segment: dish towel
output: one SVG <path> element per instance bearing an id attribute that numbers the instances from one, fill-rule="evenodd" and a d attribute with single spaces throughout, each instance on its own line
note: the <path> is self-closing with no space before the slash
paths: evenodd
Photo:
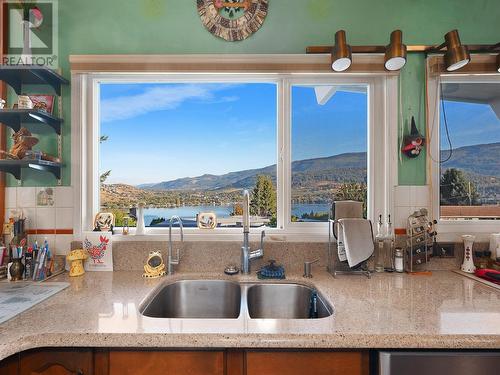
<path id="1" fill-rule="evenodd" d="M 346 218 L 344 219 L 339 219 L 340 226 L 342 227 L 345 250 L 346 255 L 349 267 L 353 268 L 370 258 L 374 251 L 374 244 L 372 226 L 370 221 L 366 219 L 354 218 Z"/>

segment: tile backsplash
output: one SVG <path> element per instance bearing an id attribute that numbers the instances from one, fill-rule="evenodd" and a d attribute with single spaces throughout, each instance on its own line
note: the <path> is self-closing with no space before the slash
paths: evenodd
<path id="1" fill-rule="evenodd" d="M 34 239 L 42 243 L 45 237 L 58 254 L 66 254 L 69 250 L 70 244 L 73 239 L 73 220 L 74 212 L 73 187 L 63 186 L 65 187 L 6 187 L 6 202 L 5 221 L 7 221 L 12 210 L 22 209 L 25 217 L 27 218 L 26 227 L 29 232 L 29 241 L 33 243 Z M 392 216 L 395 228 L 406 228 L 406 218 L 417 209 L 429 206 L 429 186 L 394 186 L 394 195 L 395 209 Z"/>
<path id="2" fill-rule="evenodd" d="M 429 186 L 426 185 L 422 186 L 394 186 L 394 224 L 395 228 L 406 228 L 407 219 L 413 212 L 419 209 L 424 208 L 430 209 L 430 203 Z"/>
<path id="3" fill-rule="evenodd" d="M 40 245 L 46 237 L 50 247 L 58 254 L 65 254 L 69 251 L 71 242 L 73 239 L 73 187 L 7 187 L 6 190 L 5 222 L 7 222 L 13 210 L 22 210 L 26 221 L 25 225 L 28 232 L 28 239 L 30 243 L 37 241 Z"/>

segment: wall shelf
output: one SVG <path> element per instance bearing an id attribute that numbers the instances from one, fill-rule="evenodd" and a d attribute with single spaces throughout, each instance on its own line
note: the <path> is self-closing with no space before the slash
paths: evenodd
<path id="1" fill-rule="evenodd" d="M 61 176 L 61 170 L 63 164 L 44 160 L 33 159 L 13 160 L 0 160 L 0 171 L 12 174 L 17 180 L 21 180 L 21 170 L 26 168 L 38 170 L 47 171 L 53 174 L 56 178 L 56 179 L 60 180 Z"/>
<path id="2" fill-rule="evenodd" d="M 4 81 L 15 90 L 18 95 L 22 93 L 22 86 L 27 84 L 34 85 L 48 85 L 52 87 L 59 97 L 61 94 L 61 86 L 69 84 L 69 81 L 57 73 L 53 70 L 46 67 L 33 65 L 26 65 L 10 66 L 2 65 L 0 68 L 0 80 Z"/>
<path id="3" fill-rule="evenodd" d="M 22 123 L 43 123 L 49 125 L 59 136 L 61 133 L 61 126 L 63 119 L 58 118 L 46 112 L 38 110 L 32 109 L 2 109 L 0 112 L 0 122 L 7 126 L 11 127 L 16 133 L 20 129 Z"/>

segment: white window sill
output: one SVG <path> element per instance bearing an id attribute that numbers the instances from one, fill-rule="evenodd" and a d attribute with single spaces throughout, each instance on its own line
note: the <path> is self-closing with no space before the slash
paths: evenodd
<path id="1" fill-rule="evenodd" d="M 500 232 L 500 220 L 440 220 L 437 225 L 438 241 L 447 242 L 462 242 L 461 236 L 465 234 L 471 234 L 476 236 L 476 242 L 489 242 L 489 238 L 490 234 Z"/>
<path id="2" fill-rule="evenodd" d="M 265 238 L 265 242 L 320 242 L 327 243 L 328 239 L 328 235 L 327 228 L 319 227 L 314 230 L 286 232 L 282 230 L 273 228 L 261 229 L 256 228 L 251 230 L 250 235 L 250 241 L 260 242 L 261 231 L 265 230 L 266 234 Z M 210 230 L 201 230 L 193 228 L 186 228 L 184 231 L 184 241 L 190 241 L 195 242 L 204 241 L 208 242 L 243 241 L 243 234 L 242 229 L 226 231 Z M 131 228 L 129 235 L 122 235 L 122 228 L 115 228 L 115 233 L 113 236 L 113 242 L 144 241 L 168 241 L 168 229 L 150 229 L 146 228 L 146 233 L 142 235 L 135 235 L 135 228 Z M 180 233 L 178 228 L 173 228 L 172 235 L 174 241 L 180 240 Z"/>

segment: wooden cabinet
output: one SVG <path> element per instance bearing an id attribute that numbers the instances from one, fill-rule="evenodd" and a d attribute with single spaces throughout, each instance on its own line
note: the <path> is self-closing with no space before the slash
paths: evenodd
<path id="1" fill-rule="evenodd" d="M 354 351 L 344 350 L 340 351 L 276 350 L 242 350 L 238 349 L 218 350 L 112 350 L 104 349 L 44 349 L 25 352 L 0 362 L 0 375 L 7 375 L 279 375 L 283 374 L 292 375 L 312 374 L 317 375 L 369 375 L 369 351 Z"/>
<path id="2" fill-rule="evenodd" d="M 93 375 L 93 353 L 91 349 L 64 349 L 62 350 L 36 350 L 22 353 L 20 358 L 19 375 Z"/>
<path id="3" fill-rule="evenodd" d="M 245 375 L 273 375 L 277 374 L 298 375 L 310 374 L 319 375 L 367 375 L 369 372 L 369 352 L 353 351 L 249 351 L 246 354 L 246 370 Z"/>
<path id="4" fill-rule="evenodd" d="M 109 354 L 109 375 L 216 375 L 224 375 L 225 360 L 223 351 L 120 351 L 111 351 Z"/>
<path id="5" fill-rule="evenodd" d="M 3 375 L 18 375 L 19 355 L 17 354 L 2 360 L 4 361 L 0 361 L 0 374 Z"/>

